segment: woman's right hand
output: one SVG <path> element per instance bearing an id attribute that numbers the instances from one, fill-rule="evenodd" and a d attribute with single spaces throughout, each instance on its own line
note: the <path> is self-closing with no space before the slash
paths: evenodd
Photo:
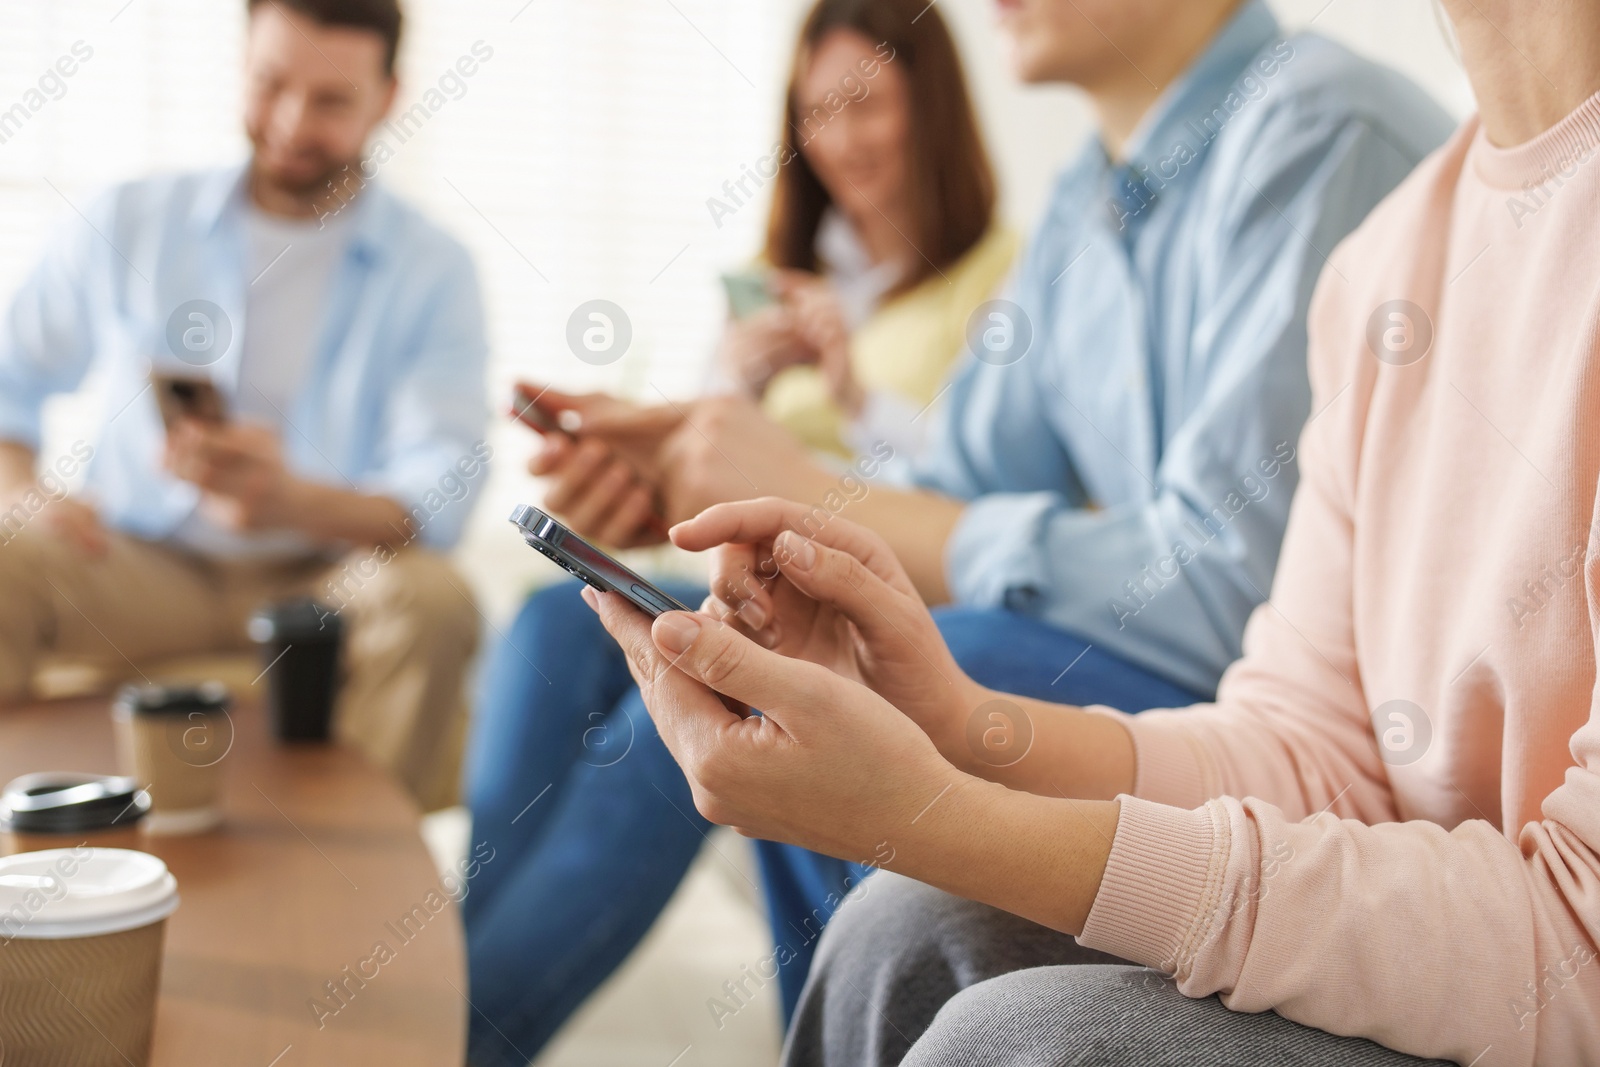
<path id="1" fill-rule="evenodd" d="M 728 374 L 752 397 L 761 398 L 773 377 L 790 366 L 817 362 L 817 352 L 804 342 L 795 327 L 791 311 L 782 304 L 775 304 L 740 319 L 731 320 L 726 327 L 718 347 L 718 358 Z"/>
<path id="2" fill-rule="evenodd" d="M 870 687 L 918 724 L 952 763 L 965 756 L 967 719 L 989 694 L 957 666 L 926 606 L 885 540 L 862 526 L 780 498 L 768 498 L 716 505 L 671 529 L 672 542 L 689 552 L 716 549 L 711 568 L 711 596 L 702 610 L 738 628 L 764 646 L 785 655 L 814 662 Z"/>

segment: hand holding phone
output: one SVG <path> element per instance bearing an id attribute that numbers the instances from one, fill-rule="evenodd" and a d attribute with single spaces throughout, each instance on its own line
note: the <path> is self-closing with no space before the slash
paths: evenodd
<path id="1" fill-rule="evenodd" d="M 542 445 L 529 460 L 528 473 L 547 480 L 545 506 L 564 517 L 577 530 L 604 543 L 627 547 L 663 542 L 667 535 L 658 497 L 659 455 L 662 441 L 681 421 L 681 411 L 669 405 L 643 406 L 603 394 L 572 395 L 524 382 L 518 383 L 512 399 L 511 414 L 542 437 Z"/>
<path id="2" fill-rule="evenodd" d="M 530 385 L 519 383 L 514 387 L 510 407 L 511 416 L 518 421 L 541 434 L 570 436 L 581 422 L 576 412 L 569 409 L 553 412 L 539 402 L 548 389 L 535 393 Z"/>
<path id="3" fill-rule="evenodd" d="M 208 377 L 152 370 L 149 375 L 164 426 L 170 432 L 179 419 L 187 418 L 206 423 L 219 425 L 229 421 L 226 401 L 214 383 Z"/>
<path id="4" fill-rule="evenodd" d="M 778 302 L 769 285 L 769 272 L 753 268 L 722 273 L 721 279 L 727 298 L 730 316 L 736 320 L 744 319 L 767 307 Z"/>

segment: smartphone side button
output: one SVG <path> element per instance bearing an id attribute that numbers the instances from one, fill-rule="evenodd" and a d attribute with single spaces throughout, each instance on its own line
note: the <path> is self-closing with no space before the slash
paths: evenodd
<path id="1" fill-rule="evenodd" d="M 654 606 L 658 612 L 664 612 L 674 610 L 670 605 L 663 603 L 661 598 L 653 590 L 635 582 L 631 587 L 631 591 L 642 600 Z"/>

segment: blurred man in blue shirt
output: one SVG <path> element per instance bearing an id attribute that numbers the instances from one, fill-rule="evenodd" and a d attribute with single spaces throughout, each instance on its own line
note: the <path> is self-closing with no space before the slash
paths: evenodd
<path id="1" fill-rule="evenodd" d="M 244 123 L 254 151 L 244 167 L 150 178 L 116 187 L 74 216 L 11 301 L 0 338 L 0 700 L 25 699 L 40 662 L 51 656 L 95 661 L 127 676 L 164 657 L 241 647 L 248 614 L 264 602 L 310 594 L 344 617 L 346 673 L 336 726 L 430 807 L 453 802 L 466 664 L 475 645 L 479 619 L 464 586 L 436 553 L 456 542 L 487 461 L 483 319 L 473 266 L 463 247 L 372 181 L 382 160 L 362 153 L 395 99 L 394 59 L 402 17 L 394 0 L 250 0 Z M 58 458 L 41 455 L 42 407 L 48 395 L 75 390 L 92 370 L 104 384 L 108 404 L 98 438 Z M 171 379 L 216 389 L 226 414 L 220 420 L 169 410 L 166 427 L 158 400 Z M 85 492 L 66 496 L 63 475 L 87 460 Z"/>

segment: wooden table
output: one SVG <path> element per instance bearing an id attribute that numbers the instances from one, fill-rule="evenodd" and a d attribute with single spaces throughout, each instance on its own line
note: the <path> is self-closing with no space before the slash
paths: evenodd
<path id="1" fill-rule="evenodd" d="M 283 747 L 272 742 L 256 704 L 243 703 L 232 711 L 235 738 L 224 761 L 226 823 L 203 836 L 145 838 L 145 850 L 163 858 L 177 879 L 182 904 L 169 922 L 153 1055 L 153 1067 L 360 1067 L 458 1067 L 463 1062 L 467 1011 L 463 942 L 458 915 L 418 834 L 418 811 L 397 785 L 351 750 L 336 746 Z M 97 699 L 0 710 L 0 783 L 32 770 L 116 771 L 107 701 Z"/>

